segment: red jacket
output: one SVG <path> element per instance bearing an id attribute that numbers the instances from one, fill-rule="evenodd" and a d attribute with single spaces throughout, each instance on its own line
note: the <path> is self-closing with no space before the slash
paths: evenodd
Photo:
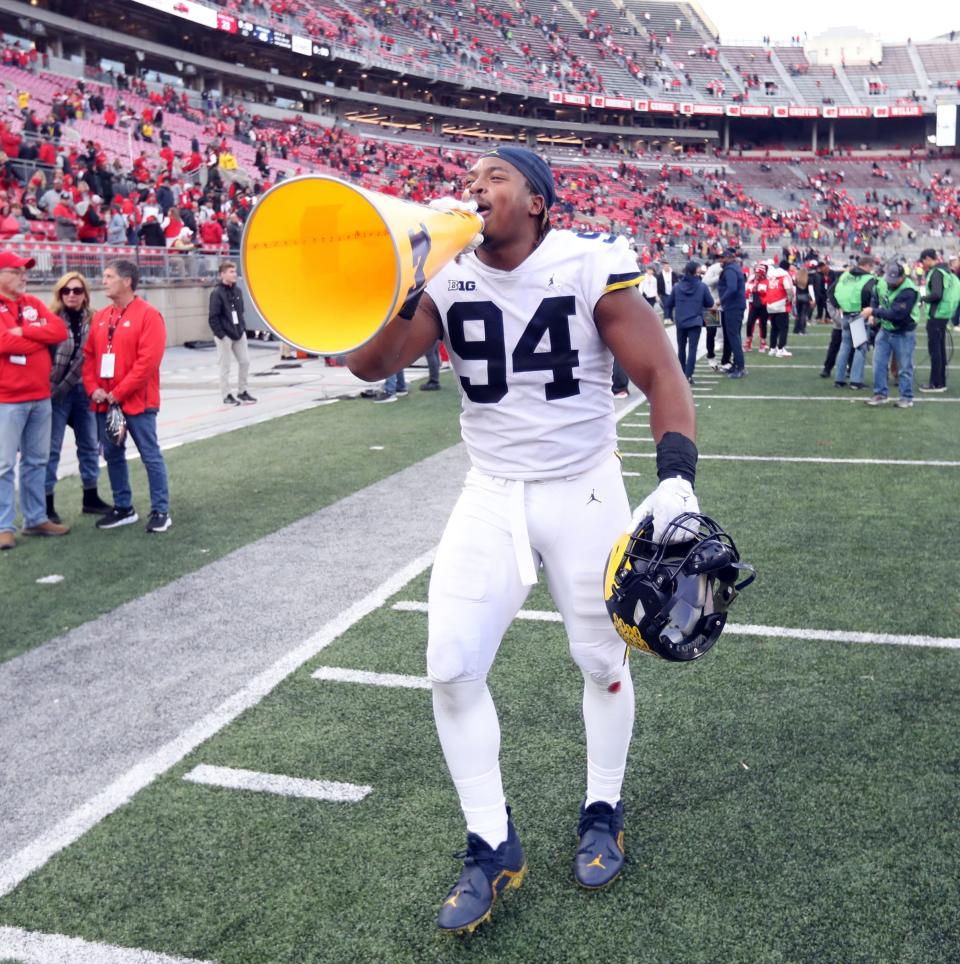
<path id="1" fill-rule="evenodd" d="M 57 344 L 67 338 L 67 330 L 62 320 L 51 312 L 39 299 L 26 294 L 14 302 L 0 296 L 0 403 L 11 403 L 40 400 L 50 397 L 51 358 L 48 346 Z M 24 333 L 21 337 L 9 334 L 10 329 L 21 325 Z M 26 356 L 26 364 L 13 363 L 11 357 Z"/>
<path id="2" fill-rule="evenodd" d="M 223 238 L 223 229 L 219 222 L 212 218 L 210 218 L 200 225 L 200 236 L 204 246 L 215 250 L 219 250 L 222 244 Z"/>
<path id="3" fill-rule="evenodd" d="M 136 297 L 122 312 L 112 305 L 97 312 L 92 319 L 90 333 L 84 345 L 83 384 L 89 396 L 98 388 L 112 394 L 126 415 L 136 415 L 160 406 L 159 371 L 166 344 L 165 322 L 159 311 L 140 298 Z M 113 327 L 112 350 L 115 355 L 114 376 L 108 379 L 100 376 L 102 356 L 107 352 L 111 327 Z M 109 406 L 92 404 L 94 411 L 106 411 Z"/>

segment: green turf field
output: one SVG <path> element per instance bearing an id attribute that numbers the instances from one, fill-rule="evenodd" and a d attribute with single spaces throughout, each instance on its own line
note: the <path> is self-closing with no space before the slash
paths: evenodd
<path id="1" fill-rule="evenodd" d="M 528 878 L 470 939 L 438 934 L 432 917 L 460 867 L 451 854 L 463 846 L 462 822 L 434 732 L 428 691 L 314 680 L 317 665 L 423 676 L 426 616 L 391 608 L 394 602 L 426 600 L 427 573 L 356 624 L 255 706 L 0 900 L 0 924 L 220 962 L 458 961 L 601 962 L 947 962 L 960 960 L 960 840 L 957 783 L 960 766 L 960 649 L 842 643 L 727 634 L 701 662 L 686 667 L 633 658 L 638 722 L 625 789 L 628 864 L 624 877 L 603 893 L 578 892 L 570 871 L 584 772 L 579 679 L 558 623 L 517 621 L 504 642 L 489 682 L 502 718 L 504 784 L 529 861 Z M 705 461 L 697 478 L 701 506 L 728 527 L 760 576 L 731 612 L 731 622 L 775 627 L 960 637 L 960 591 L 952 549 L 960 467 L 821 462 Z M 911 410 L 869 409 L 816 372 L 830 329 L 815 326 L 788 360 L 751 356 L 744 381 L 697 379 L 701 454 L 960 462 L 960 401 L 920 402 Z M 325 478 L 319 454 L 284 467 L 284 505 L 275 507 L 265 532 L 449 443 L 457 431 L 450 392 L 444 414 L 422 425 L 399 403 L 385 413 L 343 403 L 178 450 L 180 472 L 244 458 L 254 445 L 301 453 L 315 445 L 318 421 L 335 441 L 339 480 Z M 374 787 L 362 803 L 324 803 L 194 785 L 182 777 L 200 763 Z M 406 427 L 389 465 L 366 458 L 386 413 Z M 628 486 L 634 503 L 649 491 L 653 460 L 627 456 Z M 622 437 L 643 437 L 644 406 L 623 420 Z M 553 609 L 549 595 L 537 586 L 526 608 Z M 211 548 L 223 553 L 244 540 L 224 532 Z M 735 399 L 738 395 L 787 395 L 789 400 Z M 652 446 L 623 441 L 623 452 L 652 451 Z"/>
<path id="2" fill-rule="evenodd" d="M 414 392 L 400 404 L 375 406 L 361 399 L 346 400 L 173 449 L 165 453 L 170 482 L 173 528 L 161 538 L 145 535 L 143 523 L 104 533 L 95 529 L 96 517 L 70 511 L 82 501 L 79 476 L 64 479 L 57 486 L 57 506 L 74 531 L 63 540 L 21 539 L 17 551 L 0 553 L 0 581 L 18 605 L 7 609 L 0 634 L 0 662 L 200 567 L 460 440 L 456 391 L 441 391 L 426 397 Z M 149 504 L 145 474 L 137 461 L 130 470 L 135 505 L 145 520 Z M 64 575 L 64 581 L 55 585 L 36 584 L 36 579 L 52 574 Z M 453 388 L 448 376 L 443 377 L 446 388 Z"/>

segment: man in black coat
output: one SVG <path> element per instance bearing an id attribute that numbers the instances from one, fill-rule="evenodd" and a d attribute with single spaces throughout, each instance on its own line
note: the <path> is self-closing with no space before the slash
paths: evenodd
<path id="1" fill-rule="evenodd" d="M 745 364 L 741 338 L 741 328 L 746 308 L 745 279 L 739 259 L 739 252 L 734 248 L 726 248 L 722 259 L 723 267 L 718 283 L 718 289 L 721 311 L 721 321 L 724 338 L 724 346 L 721 367 L 731 366 L 727 372 L 730 378 L 742 378 L 745 373 Z"/>
<path id="2" fill-rule="evenodd" d="M 220 376 L 220 393 L 225 405 L 254 404 L 257 400 L 246 391 L 249 368 L 249 358 L 245 331 L 243 298 L 237 282 L 237 264 L 230 260 L 222 262 L 219 268 L 219 282 L 210 293 L 208 321 L 217 345 Z M 229 390 L 231 356 L 236 358 L 238 365 L 238 393 L 235 397 Z"/>

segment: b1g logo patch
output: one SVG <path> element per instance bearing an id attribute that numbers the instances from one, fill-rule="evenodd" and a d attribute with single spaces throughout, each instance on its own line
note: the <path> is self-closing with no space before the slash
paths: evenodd
<path id="1" fill-rule="evenodd" d="M 476 281 L 448 280 L 448 291 L 472 291 L 476 290 Z"/>

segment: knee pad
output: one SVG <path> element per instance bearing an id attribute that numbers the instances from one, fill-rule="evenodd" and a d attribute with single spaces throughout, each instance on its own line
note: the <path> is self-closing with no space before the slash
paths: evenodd
<path id="1" fill-rule="evenodd" d="M 570 642 L 570 654 L 582 672 L 586 680 L 604 688 L 621 679 L 621 673 L 625 668 L 626 648 L 624 642 L 611 632 L 611 637 L 586 641 Z"/>
<path id="2" fill-rule="evenodd" d="M 467 638 L 457 632 L 435 632 L 431 629 L 428 640 L 427 653 L 427 675 L 434 684 L 453 684 L 480 679 L 485 679 L 486 673 L 481 664 L 480 652 L 482 647 L 479 640 Z"/>
<path id="3" fill-rule="evenodd" d="M 432 694 L 435 708 L 446 713 L 462 713 L 469 710 L 482 699 L 486 699 L 486 677 L 445 682 L 432 679 Z"/>

